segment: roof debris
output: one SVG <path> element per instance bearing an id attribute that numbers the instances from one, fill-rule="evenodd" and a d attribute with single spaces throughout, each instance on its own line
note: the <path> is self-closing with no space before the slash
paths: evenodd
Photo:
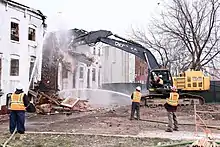
<path id="1" fill-rule="evenodd" d="M 30 90 L 29 93 L 34 99 L 34 104 L 36 108 L 36 113 L 41 114 L 50 114 L 62 112 L 74 112 L 76 111 L 81 112 L 90 111 L 92 110 L 89 105 L 87 100 L 81 100 L 78 98 L 60 98 L 57 94 L 49 92 L 45 92 L 37 91 Z"/>

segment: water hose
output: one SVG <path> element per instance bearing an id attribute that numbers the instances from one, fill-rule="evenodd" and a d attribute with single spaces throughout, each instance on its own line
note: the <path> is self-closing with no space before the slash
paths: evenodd
<path id="1" fill-rule="evenodd" d="M 192 144 L 194 141 L 185 141 L 183 142 L 171 144 L 163 145 L 155 146 L 158 147 L 173 147 L 177 146 L 184 145 Z"/>
<path id="2" fill-rule="evenodd" d="M 13 133 L 11 135 L 5 142 L 3 145 L 3 147 L 6 147 L 7 145 L 11 140 L 13 138 L 17 131 L 17 129 L 15 129 Z"/>

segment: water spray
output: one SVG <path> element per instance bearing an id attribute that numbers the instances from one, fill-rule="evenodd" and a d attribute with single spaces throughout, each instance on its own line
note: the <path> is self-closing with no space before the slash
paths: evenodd
<path id="1" fill-rule="evenodd" d="M 59 92 L 60 93 L 66 92 L 77 91 L 97 91 L 108 92 L 121 95 L 122 96 L 129 97 L 131 96 L 120 92 L 118 92 L 109 90 L 94 88 L 91 89 L 87 88 L 79 88 L 75 89 L 66 89 Z"/>

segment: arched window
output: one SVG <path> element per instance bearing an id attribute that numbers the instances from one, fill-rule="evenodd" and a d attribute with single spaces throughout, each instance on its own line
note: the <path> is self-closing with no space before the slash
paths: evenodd
<path id="1" fill-rule="evenodd" d="M 20 23 L 19 19 L 15 18 L 11 18 L 11 40 L 19 42 L 19 23 Z"/>

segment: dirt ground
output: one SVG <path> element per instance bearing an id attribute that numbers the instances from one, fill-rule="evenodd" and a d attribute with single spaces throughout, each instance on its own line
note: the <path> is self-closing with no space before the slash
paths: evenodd
<path id="1" fill-rule="evenodd" d="M 171 142 L 175 142 L 168 139 L 160 139 L 138 138 L 110 137 L 100 136 L 97 134 L 102 134 L 133 135 L 138 135 L 145 132 L 150 131 L 160 131 L 166 129 L 166 125 L 167 119 L 166 112 L 163 107 L 152 108 L 146 107 L 141 108 L 141 120 L 138 121 L 136 120 L 129 121 L 130 113 L 130 106 L 126 106 L 122 107 L 109 109 L 102 109 L 94 111 L 88 112 L 83 112 L 73 113 L 70 115 L 61 114 L 51 115 L 38 115 L 28 114 L 26 122 L 26 126 L 27 132 L 57 132 L 80 133 L 94 134 L 92 135 L 48 135 L 30 134 L 26 134 L 27 138 L 19 145 L 18 143 L 16 146 L 74 146 L 90 146 L 94 147 L 121 146 L 155 146 L 159 143 Z M 195 132 L 194 119 L 194 112 L 192 106 L 181 107 L 179 107 L 177 114 L 179 122 L 179 132 L 181 135 L 181 131 L 188 131 Z M 220 114 L 206 114 L 200 115 L 208 125 L 219 126 L 220 122 Z M 5 133 L 3 135 L 1 134 L 0 144 L 4 142 L 9 135 L 8 132 L 8 121 L 0 121 L 0 131 Z M 202 110 L 214 112 L 220 112 L 220 105 L 204 105 L 198 107 L 198 110 Z M 210 129 L 212 133 L 216 133 L 220 134 L 220 129 Z M 154 120 L 165 122 L 161 123 L 149 122 L 149 120 Z M 16 140 L 9 143 L 12 147 L 14 142 L 15 145 Z"/>

